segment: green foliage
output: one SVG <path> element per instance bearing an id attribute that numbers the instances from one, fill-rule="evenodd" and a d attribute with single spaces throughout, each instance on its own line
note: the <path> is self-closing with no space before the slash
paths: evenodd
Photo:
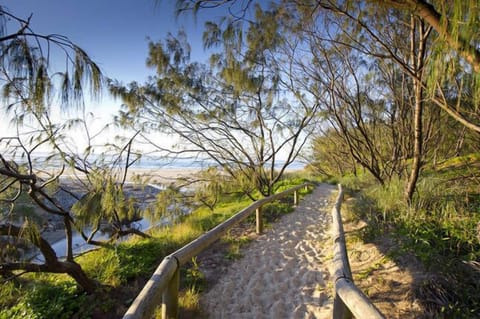
<path id="1" fill-rule="evenodd" d="M 397 179 L 393 179 L 389 184 L 384 187 L 372 187 L 365 190 L 366 196 L 374 199 L 377 207 L 381 209 L 381 213 L 385 222 L 391 215 L 399 212 L 409 212 L 409 207 L 405 202 L 402 196 L 404 187 L 404 181 Z"/>
<path id="2" fill-rule="evenodd" d="M 200 185 L 196 187 L 194 197 L 195 201 L 200 202 L 201 204 L 206 206 L 213 212 L 215 207 L 219 201 L 227 182 L 225 174 L 223 174 L 215 167 L 210 167 L 207 169 L 201 171 L 198 177 L 200 180 Z"/>
<path id="3" fill-rule="evenodd" d="M 389 234 L 396 244 L 390 254 L 398 257 L 408 252 L 413 253 L 431 272 L 449 280 L 441 289 L 448 289 L 448 297 L 442 305 L 431 305 L 436 313 L 452 317 L 470 317 L 464 314 L 480 314 L 480 302 L 475 291 L 479 288 L 476 283 L 480 279 L 477 273 L 466 265 L 480 260 L 480 239 L 479 235 L 480 215 L 480 196 L 477 183 L 463 179 L 452 178 L 452 170 L 455 170 L 457 160 L 453 160 L 451 168 L 439 173 L 429 172 L 421 179 L 411 207 L 405 204 L 403 198 L 403 180 L 393 180 L 384 187 L 376 185 L 363 185 L 360 197 L 352 208 L 355 215 L 367 222 L 368 226 L 362 230 L 364 239 L 371 241 L 380 235 Z M 424 297 L 433 290 L 442 291 L 430 285 L 424 287 L 420 285 L 416 292 Z"/>
<path id="4" fill-rule="evenodd" d="M 199 293 L 199 292 L 203 291 L 205 283 L 205 278 L 204 274 L 200 270 L 199 265 L 195 256 L 187 266 L 182 268 L 182 272 L 181 276 L 182 280 L 181 285 L 187 288 L 187 291 L 190 290 L 190 295 L 193 295 L 193 292 Z"/>
<path id="5" fill-rule="evenodd" d="M 310 181 L 306 177 L 300 176 L 286 176 L 280 180 L 275 186 L 275 192 L 273 193 L 279 193 L 286 190 L 298 185 L 305 183 Z M 300 190 L 301 193 L 304 190 Z"/>
<path id="6" fill-rule="evenodd" d="M 225 256 L 225 258 L 232 260 L 238 259 L 242 257 L 240 250 L 244 245 L 248 244 L 252 240 L 250 238 L 246 236 L 236 237 L 232 236 L 228 234 L 222 238 L 222 242 L 228 243 L 228 247 L 227 252 Z"/>
<path id="7" fill-rule="evenodd" d="M 121 268 L 120 259 L 116 250 L 96 250 L 78 258 L 77 260 L 82 266 L 87 275 L 97 281 L 110 286 L 117 287 L 125 282 L 125 278 L 120 276 Z"/>
<path id="8" fill-rule="evenodd" d="M 339 179 L 339 183 L 346 187 L 348 190 L 353 191 L 359 191 L 370 185 L 374 181 L 373 177 L 369 174 L 365 174 L 365 173 L 366 172 L 362 171 L 355 174 L 357 175 L 351 174 L 347 174 L 338 178 Z M 379 188 L 381 188 L 380 185 Z"/>
<path id="9" fill-rule="evenodd" d="M 11 281 L 7 281 L 7 282 L 2 283 L 2 287 L 0 289 L 0 308 L 3 308 L 15 302 L 17 297 L 21 292 L 22 287 L 18 284 L 15 283 Z"/>
<path id="10" fill-rule="evenodd" d="M 179 244 L 171 241 L 164 237 L 160 237 L 155 240 L 145 239 L 138 239 L 134 241 L 129 241 L 117 248 L 118 257 L 121 265 L 120 272 L 120 276 L 125 280 L 129 280 L 139 276 L 143 276 L 151 274 L 160 262 L 161 259 L 175 250 Z"/>
<path id="11" fill-rule="evenodd" d="M 262 207 L 262 213 L 267 222 L 271 222 L 275 221 L 280 218 L 284 215 L 292 212 L 294 209 L 292 205 L 293 203 L 293 199 L 288 198 L 286 198 L 279 201 L 270 203 L 267 204 Z"/>
<path id="12" fill-rule="evenodd" d="M 196 315 L 195 317 L 199 318 L 198 311 L 199 313 L 200 303 L 200 294 L 195 287 L 191 287 L 186 289 L 180 294 L 179 299 L 179 308 L 180 306 L 182 312 L 195 313 Z"/>
<path id="13" fill-rule="evenodd" d="M 204 232 L 209 230 L 216 226 L 219 222 L 225 218 L 225 214 L 215 213 L 213 213 L 209 210 L 200 210 L 199 209 L 198 214 L 196 214 L 190 218 L 188 218 L 188 222 L 197 227 L 200 231 Z M 205 217 L 208 216 L 207 218 Z"/>
<path id="14" fill-rule="evenodd" d="M 480 153 L 472 153 L 462 156 L 458 156 L 450 158 L 445 161 L 437 166 L 436 165 L 436 169 L 441 171 L 441 170 L 445 169 L 450 170 L 453 168 L 467 168 L 472 165 L 480 165 Z"/>
<path id="15" fill-rule="evenodd" d="M 289 22 L 289 12 L 281 6 L 270 7 L 255 6 L 255 20 L 246 25 L 243 19 L 222 19 L 219 23 L 207 22 L 203 41 L 205 47 L 217 49 L 210 59 L 210 65 L 190 61 L 189 46 L 185 34 L 181 32 L 176 36 L 169 34 L 165 40 L 150 43 L 147 65 L 157 71 L 146 84 L 131 83 L 127 88 L 118 83 L 111 83 L 111 92 L 124 100 L 126 107 L 121 113 L 120 123 L 137 131 L 158 131 L 179 136 L 179 141 L 174 150 L 158 149 L 159 152 L 196 156 L 214 161 L 231 180 L 236 180 L 236 191 L 241 191 L 253 198 L 271 195 L 286 166 L 292 163 L 306 144 L 320 107 L 309 93 L 302 93 L 297 84 L 305 87 L 304 78 L 286 74 L 279 62 L 284 60 L 291 61 L 293 56 L 303 59 L 303 54 L 295 49 L 301 44 L 291 45 L 285 41 L 290 30 L 284 26 Z M 200 193 L 197 198 L 212 207 L 216 201 L 211 190 L 209 199 Z M 280 161 L 280 154 L 287 154 L 287 161 Z M 284 166 L 275 172 L 279 164 Z"/>
<path id="16" fill-rule="evenodd" d="M 123 184 L 117 183 L 114 176 L 106 176 L 104 172 L 103 174 L 91 174 L 90 181 L 92 181 L 92 190 L 87 194 L 74 204 L 71 209 L 82 228 L 89 225 L 98 226 L 101 221 L 107 221 L 118 225 L 125 221 L 130 221 L 138 217 L 138 212 L 135 206 L 135 199 L 131 197 L 127 198 L 125 194 Z"/>
<path id="17" fill-rule="evenodd" d="M 156 197 L 155 204 L 144 212 L 144 216 L 153 221 L 157 221 L 164 217 L 168 217 L 172 220 L 174 220 L 181 217 L 182 213 L 182 209 L 184 209 L 187 204 L 182 193 L 180 189 L 174 185 L 169 185 L 167 188 L 158 193 Z"/>
<path id="18" fill-rule="evenodd" d="M 48 318 L 62 318 L 66 319 L 71 318 L 75 315 L 79 318 L 89 318 L 95 306 L 95 302 L 91 298 L 84 294 L 78 292 L 75 283 L 66 281 L 57 284 L 49 282 L 38 283 L 31 289 L 22 294 L 13 306 L 9 307 L 2 307 L 0 314 L 0 318 L 5 319 L 12 319 L 16 318 L 20 319 L 27 318 L 39 319 Z"/>
<path id="19" fill-rule="evenodd" d="M 2 6 L 0 10 L 0 17 L 2 26 L 0 30 L 0 45 L 2 49 L 1 62 L 4 67 L 2 71 L 2 96 L 8 103 L 7 111 L 15 111 L 15 119 L 21 123 L 24 115 L 37 114 L 40 118 L 42 113 L 51 111 L 51 103 L 56 96 L 63 106 L 83 100 L 85 90 L 89 90 L 92 96 L 97 96 L 103 84 L 103 77 L 100 69 L 83 50 L 66 37 L 55 33 L 45 35 L 37 33 L 31 28 L 30 19 L 22 19 Z M 51 66 L 55 64 L 51 60 L 52 56 L 58 57 L 58 53 L 63 56 L 65 68 L 51 73 Z M 58 77 L 60 81 L 52 80 L 54 76 Z"/>

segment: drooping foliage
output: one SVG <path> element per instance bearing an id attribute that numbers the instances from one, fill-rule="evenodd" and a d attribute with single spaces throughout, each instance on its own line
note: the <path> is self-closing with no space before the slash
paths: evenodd
<path id="1" fill-rule="evenodd" d="M 183 33 L 174 38 L 171 34 L 164 42 L 150 43 L 147 64 L 156 70 L 156 74 L 145 86 L 132 83 L 126 88 L 112 82 L 111 91 L 124 99 L 126 109 L 121 115 L 121 122 L 147 132 L 157 131 L 181 137 L 181 141 L 174 150 L 158 147 L 165 154 L 183 156 L 191 154 L 208 159 L 234 179 L 247 182 L 238 184 L 245 186 L 243 191 L 254 198 L 254 190 L 263 195 L 269 195 L 288 165 L 296 159 L 312 130 L 319 106 L 308 92 L 300 93 L 293 84 L 304 80 L 291 75 L 289 68 L 279 62 L 297 54 L 296 48 L 286 42 L 286 25 L 289 21 L 288 12 L 279 6 L 269 11 L 257 6 L 255 10 L 255 19 L 250 23 L 226 19 L 222 24 L 208 23 L 204 40 L 206 46 L 217 51 L 211 55 L 209 65 L 189 61 L 189 46 Z M 289 95 L 297 95 L 299 99 L 290 99 Z M 291 60 L 291 69 L 296 61 Z"/>
<path id="2" fill-rule="evenodd" d="M 66 206 L 54 194 L 59 188 L 59 176 L 63 174 L 65 165 L 79 166 L 81 159 L 68 153 L 69 145 L 64 143 L 65 133 L 75 122 L 56 123 L 52 119 L 52 114 L 73 106 L 82 106 L 83 98 L 89 95 L 93 97 L 98 96 L 103 82 L 103 76 L 99 68 L 82 49 L 64 36 L 53 34 L 47 35 L 36 33 L 31 27 L 32 16 L 22 19 L 1 5 L 0 11 L 0 83 L 2 90 L 2 104 L 0 110 L 4 115 L 5 122 L 1 125 L 7 125 L 7 119 L 11 119 L 14 128 L 9 135 L 0 137 L 0 227 L 2 236 L 13 250 L 13 254 L 3 254 L 5 247 L 2 243 L 1 275 L 6 280 L 11 280 L 22 274 L 29 272 L 48 272 L 69 274 L 86 292 L 93 293 L 96 284 L 89 278 L 75 261 L 72 248 L 72 236 L 75 223 L 73 216 Z M 50 242 L 44 238 L 44 229 L 52 226 L 47 224 L 47 219 L 60 223 L 64 229 L 66 242 L 65 260 L 61 259 L 53 249 Z M 38 263 L 27 260 L 25 254 L 30 249 L 35 249 L 42 256 L 44 263 Z M 55 173 L 43 171 L 52 159 L 60 165 Z M 54 149 L 53 154 L 41 157 L 36 156 L 47 145 Z M 87 166 L 83 165 L 82 170 L 86 172 Z"/>
<path id="3" fill-rule="evenodd" d="M 2 67 L 0 71 L 2 84 L 2 96 L 9 104 L 6 110 L 16 113 L 18 117 L 26 112 L 35 112 L 39 113 L 49 111 L 52 103 L 66 107 L 74 102 L 81 103 L 87 90 L 91 96 L 97 96 L 102 86 L 102 74 L 99 67 L 90 58 L 86 52 L 67 38 L 57 34 L 46 35 L 37 33 L 31 28 L 30 23 L 32 16 L 26 19 L 19 18 L 2 6 L 0 10 L 0 60 Z M 63 70 L 55 69 L 59 61 L 53 61 L 51 57 L 59 54 L 64 54 Z"/>

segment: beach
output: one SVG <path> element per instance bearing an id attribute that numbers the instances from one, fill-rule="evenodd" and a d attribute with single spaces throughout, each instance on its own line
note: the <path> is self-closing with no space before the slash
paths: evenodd
<path id="1" fill-rule="evenodd" d="M 167 168 L 163 167 L 159 168 L 147 168 L 138 167 L 128 169 L 126 181 L 130 183 L 138 180 L 139 176 L 142 181 L 146 181 L 152 183 L 167 185 L 170 184 L 178 179 L 185 178 L 191 178 L 201 171 L 201 168 L 181 168 L 177 167 Z M 64 172 L 62 173 L 60 178 L 64 180 L 86 179 L 86 175 L 70 168 L 66 168 Z M 60 173 L 59 168 L 52 168 L 39 171 L 36 172 L 37 176 L 44 179 L 48 179 L 55 175 Z M 118 179 L 120 182 L 122 176 L 119 173 Z"/>
<path id="2" fill-rule="evenodd" d="M 161 168 L 157 169 L 149 168 L 136 168 L 132 169 L 129 169 L 127 176 L 127 181 L 132 181 L 139 177 L 153 184 L 170 185 L 168 184 L 175 183 L 179 179 L 185 179 L 192 178 L 202 170 L 199 168 Z"/>

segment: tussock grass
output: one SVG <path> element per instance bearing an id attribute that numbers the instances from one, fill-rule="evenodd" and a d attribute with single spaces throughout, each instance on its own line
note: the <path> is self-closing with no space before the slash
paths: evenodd
<path id="1" fill-rule="evenodd" d="M 179 306 L 183 309 L 190 312 L 198 312 L 199 306 L 199 294 L 197 290 L 193 287 L 191 287 L 182 292 L 182 293 L 179 297 Z"/>
<path id="2" fill-rule="evenodd" d="M 391 257 L 400 256 L 406 253 L 414 254 L 432 274 L 432 279 L 418 284 L 414 287 L 417 297 L 425 301 L 425 308 L 437 318 L 470 318 L 480 316 L 480 271 L 471 266 L 480 261 L 480 239 L 479 235 L 480 215 L 480 188 L 478 183 L 471 179 L 458 179 L 459 171 L 466 168 L 454 166 L 441 172 L 427 171 L 420 181 L 412 203 L 409 207 L 403 200 L 404 180 L 393 180 L 385 187 L 367 183 L 358 188 L 363 181 L 354 182 L 356 189 L 364 189 L 358 195 L 355 204 L 352 208 L 355 216 L 367 222 L 368 226 L 362 230 L 363 240 L 370 241 L 382 235 L 391 235 L 397 245 L 394 251 L 390 251 Z M 468 174 L 472 173 L 472 167 L 468 167 Z"/>

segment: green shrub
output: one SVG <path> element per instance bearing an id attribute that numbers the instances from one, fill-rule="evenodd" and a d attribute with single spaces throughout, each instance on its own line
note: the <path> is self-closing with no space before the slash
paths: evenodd
<path id="1" fill-rule="evenodd" d="M 448 290 L 450 298 L 445 305 L 437 307 L 436 311 L 439 317 L 470 318 L 473 314 L 480 315 L 480 297 L 478 293 L 479 285 L 474 283 L 480 280 L 480 275 L 465 265 L 470 262 L 478 262 L 480 258 L 480 247 L 478 229 L 480 218 L 478 187 L 471 187 L 465 180 L 458 182 L 454 179 L 450 179 L 450 171 L 447 178 L 444 174 L 425 174 L 419 183 L 412 203 L 409 207 L 403 200 L 404 181 L 394 180 L 384 187 L 374 184 L 368 186 L 362 185 L 362 190 L 351 210 L 357 217 L 366 221 L 368 225 L 363 231 L 364 240 L 372 240 L 380 235 L 385 234 L 391 235 L 397 244 L 390 253 L 393 256 L 403 255 L 406 251 L 412 253 L 419 258 L 426 267 L 433 273 L 441 277 L 449 278 Z M 420 294 L 429 287 L 418 290 Z M 360 182 L 354 183 L 357 187 Z"/>
<path id="2" fill-rule="evenodd" d="M 0 319 L 28 318 L 37 319 L 49 318 L 70 319 L 75 313 L 78 318 L 90 318 L 94 305 L 87 295 L 78 292 L 74 282 L 64 282 L 58 285 L 54 285 L 50 283 L 38 283 L 30 290 L 26 291 L 26 294 L 22 295 L 19 301 L 9 309 L 5 309 L 0 312 Z"/>

